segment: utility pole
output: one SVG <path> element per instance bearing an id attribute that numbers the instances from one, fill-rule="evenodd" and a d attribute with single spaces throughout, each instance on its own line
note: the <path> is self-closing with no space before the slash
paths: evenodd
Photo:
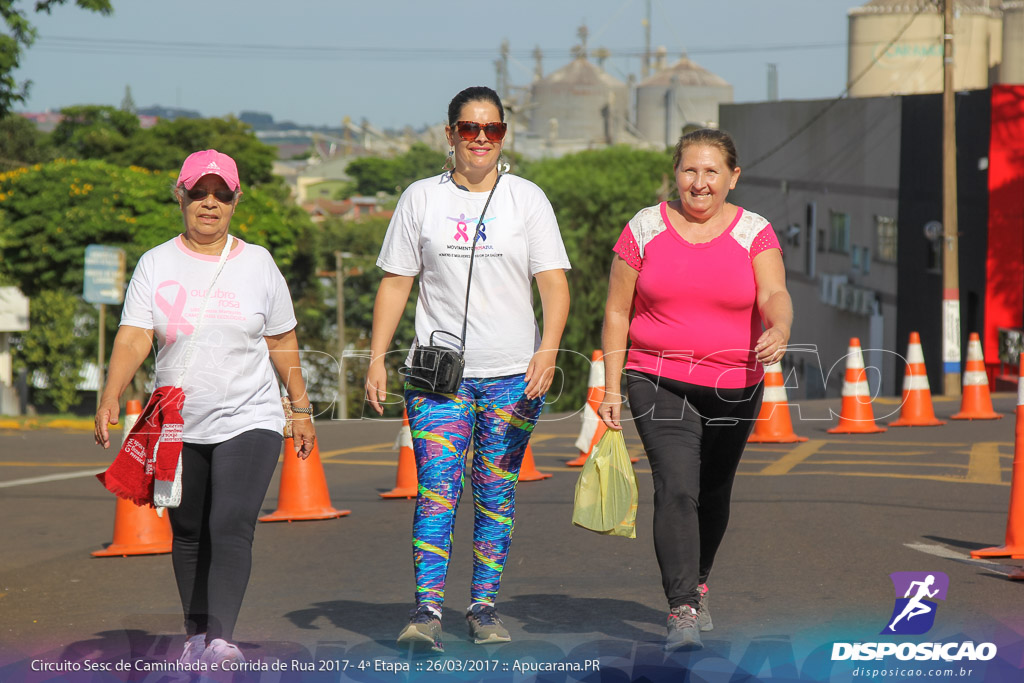
<path id="1" fill-rule="evenodd" d="M 339 419 L 347 420 L 347 384 L 346 369 L 344 365 L 344 354 L 346 343 L 345 339 L 344 304 L 343 292 L 344 282 L 343 259 L 345 255 L 352 256 L 339 251 L 334 251 L 335 259 L 336 299 L 337 305 L 336 322 L 337 326 L 339 378 L 338 383 L 338 409 L 337 414 Z"/>
<path id="2" fill-rule="evenodd" d="M 651 41 L 651 0 L 646 0 L 646 13 L 643 24 L 645 32 L 645 43 L 643 60 L 642 65 L 642 78 L 645 79 L 650 75 Z"/>
<path id="3" fill-rule="evenodd" d="M 943 105 L 943 261 L 943 338 L 944 396 L 958 396 L 961 392 L 961 382 L 960 295 L 959 291 L 956 150 L 953 31 L 953 10 L 954 0 L 944 0 L 943 38 L 944 74 Z"/>

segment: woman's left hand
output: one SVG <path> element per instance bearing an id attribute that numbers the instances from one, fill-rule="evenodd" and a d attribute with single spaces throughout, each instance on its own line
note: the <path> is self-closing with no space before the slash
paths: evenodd
<path id="1" fill-rule="evenodd" d="M 293 415 L 291 424 L 293 439 L 297 456 L 304 460 L 312 453 L 316 438 L 315 429 L 311 418 L 307 416 L 301 416 Z"/>
<path id="2" fill-rule="evenodd" d="M 526 397 L 531 400 L 542 396 L 547 392 L 553 381 L 557 356 L 557 350 L 552 349 L 548 350 L 540 349 L 532 357 L 525 375 L 527 386 L 525 392 Z"/>
<path id="3" fill-rule="evenodd" d="M 758 361 L 765 365 L 771 365 L 780 361 L 785 353 L 789 338 L 789 331 L 780 325 L 766 329 L 759 338 L 754 349 Z"/>

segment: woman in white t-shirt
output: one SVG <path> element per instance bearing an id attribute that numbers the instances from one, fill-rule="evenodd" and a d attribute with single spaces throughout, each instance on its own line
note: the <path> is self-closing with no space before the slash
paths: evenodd
<path id="1" fill-rule="evenodd" d="M 95 442 L 107 449 L 110 444 L 108 425 L 118 424 L 119 398 L 157 341 L 156 387 L 174 385 L 185 368 L 181 386 L 184 391 L 180 506 L 168 509 L 173 534 L 172 562 L 185 618 L 186 642 L 180 660 L 183 664 L 241 662 L 245 658 L 231 640 L 251 569 L 251 546 L 257 517 L 280 454 L 285 421 L 276 374 L 284 381 L 294 412 L 292 431 L 298 457 L 307 458 L 315 441 L 312 413 L 301 372 L 293 309 L 287 285 L 268 250 L 229 236 L 230 222 L 241 194 L 237 166 L 231 157 L 212 149 L 191 154 L 183 164 L 174 192 L 183 214 L 183 234 L 142 254 L 131 278 L 111 356 L 107 380 L 95 418 Z"/>
<path id="2" fill-rule="evenodd" d="M 494 608 L 514 521 L 514 493 L 523 456 L 553 377 L 556 358 L 569 307 L 569 293 L 565 272 L 570 266 L 552 209 L 541 188 L 515 175 L 499 175 L 499 159 L 506 130 L 503 107 L 497 94 L 487 87 L 471 87 L 457 94 L 448 107 L 449 172 L 412 183 L 400 198 L 376 264 L 385 271 L 375 301 L 371 344 L 372 358 L 366 381 L 366 399 L 379 414 L 387 396 L 384 360 L 417 275 L 420 279 L 415 324 L 417 345 L 442 344 L 458 347 L 463 326 L 471 251 L 476 244 L 465 336 L 465 371 L 455 394 L 433 393 L 406 384 L 404 396 L 413 438 L 419 489 L 413 525 L 413 549 L 416 580 L 416 607 L 397 641 L 442 650 L 440 617 L 457 505 L 462 490 L 466 454 L 472 440 L 474 453 L 471 477 L 475 511 L 473 581 L 467 619 L 475 643 L 501 643 L 511 639 Z M 536 279 L 543 309 L 543 337 L 539 331 L 533 307 L 531 286 Z"/>

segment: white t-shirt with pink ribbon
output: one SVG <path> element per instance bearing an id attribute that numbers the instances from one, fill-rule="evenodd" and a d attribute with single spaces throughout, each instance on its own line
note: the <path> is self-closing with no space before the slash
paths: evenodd
<path id="1" fill-rule="evenodd" d="M 284 333 L 297 326 L 286 281 L 266 248 L 236 240 L 210 296 L 191 363 L 182 384 L 186 397 L 182 415 L 184 422 L 184 441 L 195 443 L 218 443 L 255 428 L 283 431 L 284 417 L 277 380 L 264 337 Z M 195 333 L 199 310 L 219 260 L 219 255 L 202 255 L 189 250 L 179 236 L 144 253 L 134 271 L 126 295 L 120 324 L 153 330 L 157 343 L 156 386 L 173 385 L 179 376 L 190 336 Z"/>
<path id="2" fill-rule="evenodd" d="M 524 373 L 541 341 L 532 299 L 532 277 L 540 272 L 557 269 L 571 268 L 551 205 L 539 186 L 515 175 L 502 175 L 485 213 L 474 259 L 467 328 L 464 377 L 471 378 L 491 378 Z M 419 277 L 419 295 L 415 316 L 416 344 L 428 345 L 432 331 L 443 330 L 456 336 L 435 335 L 433 344 L 458 347 L 464 316 L 470 252 L 474 233 L 490 191 L 472 192 L 457 187 L 448 173 L 412 183 L 401 196 L 383 243 L 377 265 L 388 273 Z"/>

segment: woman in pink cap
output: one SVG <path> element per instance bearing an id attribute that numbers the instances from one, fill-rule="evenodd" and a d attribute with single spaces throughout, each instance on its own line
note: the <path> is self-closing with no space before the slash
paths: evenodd
<path id="1" fill-rule="evenodd" d="M 184 229 L 181 235 L 146 252 L 139 260 L 128 287 L 118 333 L 114 341 L 107 381 L 95 419 L 95 441 L 107 449 L 110 444 L 108 426 L 118 423 L 120 397 L 157 340 L 156 387 L 179 383 L 184 391 L 180 505 L 169 509 L 173 534 L 172 561 L 183 610 L 187 640 L 179 661 L 192 667 L 245 659 L 233 641 L 233 632 L 250 574 L 252 540 L 257 517 L 281 452 L 285 420 L 277 377 L 282 379 L 295 412 L 292 427 L 298 457 L 308 457 L 315 440 L 311 406 L 300 369 L 295 317 L 287 283 L 267 250 L 229 235 L 230 222 L 241 193 L 235 160 L 213 149 L 192 153 L 183 164 L 174 192 L 182 212 Z"/>

